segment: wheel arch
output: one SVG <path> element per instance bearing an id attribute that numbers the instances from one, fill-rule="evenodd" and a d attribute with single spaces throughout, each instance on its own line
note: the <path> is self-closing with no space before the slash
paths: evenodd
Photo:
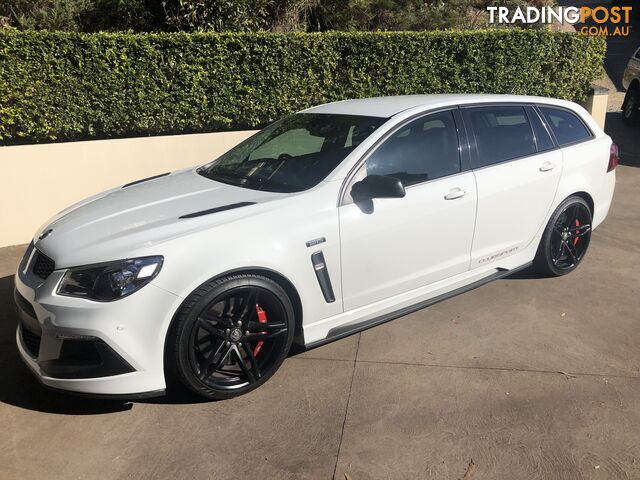
<path id="1" fill-rule="evenodd" d="M 272 280 L 284 289 L 292 303 L 294 310 L 294 321 L 295 325 L 294 338 L 294 344 L 300 342 L 304 345 L 303 336 L 303 309 L 301 299 L 297 289 L 291 281 L 284 275 L 270 268 L 255 266 L 248 266 L 227 270 L 212 277 L 203 282 L 191 291 L 184 299 L 174 313 L 168 325 L 165 335 L 164 350 L 163 355 L 166 359 L 167 346 L 167 342 L 170 336 L 171 329 L 178 314 L 191 294 L 207 283 L 214 281 L 229 275 L 238 274 L 251 274 L 263 276 Z"/>
<path id="2" fill-rule="evenodd" d="M 560 201 L 554 209 L 549 218 L 538 243 L 536 252 L 533 262 L 533 269 L 547 276 L 559 276 L 568 273 L 578 266 L 585 252 L 589 242 L 587 238 L 585 247 L 579 258 L 573 255 L 573 262 L 567 269 L 563 270 L 564 267 L 558 267 L 550 252 L 550 245 L 551 237 L 555 229 L 555 223 L 559 217 L 555 217 L 557 212 L 568 211 L 571 205 L 576 203 L 579 199 L 585 202 L 593 220 L 594 206 L 594 201 L 590 193 L 583 190 L 578 190 L 566 195 L 562 195 Z M 591 228 L 587 231 L 590 237 Z M 565 236 L 562 241 L 567 241 Z M 559 255 L 563 252 L 561 248 Z M 577 244 L 573 243 L 574 247 Z M 561 258 L 558 255 L 557 259 Z M 581 225 L 577 223 L 574 225 Z"/>
<path id="3" fill-rule="evenodd" d="M 567 196 L 566 198 L 561 201 L 563 201 L 572 196 L 577 196 L 583 199 L 588 205 L 592 216 L 593 216 L 595 212 L 594 211 L 595 205 L 594 201 L 592 197 L 588 192 L 584 191 L 579 191 Z"/>
<path id="4" fill-rule="evenodd" d="M 254 274 L 266 277 L 274 281 L 284 289 L 292 303 L 294 310 L 295 333 L 294 338 L 294 342 L 302 336 L 303 313 L 302 302 L 297 289 L 291 281 L 284 275 L 274 270 L 263 267 L 244 267 L 225 272 L 215 277 L 215 279 L 232 274 Z"/>
<path id="5" fill-rule="evenodd" d="M 178 307 L 173 313 L 164 333 L 164 339 L 162 353 L 162 366 L 166 389 L 181 388 L 186 387 L 202 395 L 202 389 L 194 389 L 189 382 L 185 383 L 184 377 L 171 358 L 170 342 L 175 340 L 176 329 L 175 325 L 180 316 L 181 311 L 194 293 L 208 283 L 216 281 L 232 275 L 257 275 L 268 279 L 279 285 L 285 292 L 291 301 L 294 312 L 294 336 L 290 351 L 297 351 L 296 343 L 302 336 L 302 304 L 297 289 L 287 277 L 279 272 L 265 267 L 244 267 L 227 270 L 214 276 L 199 285 L 183 298 Z M 230 398 L 230 396 L 220 397 L 213 396 L 209 398 Z M 269 376 L 261 378 L 268 379 L 275 371 L 274 369 Z M 263 381 L 258 378 L 258 382 Z"/>
<path id="6" fill-rule="evenodd" d="M 583 189 L 578 188 L 576 189 L 571 189 L 558 193 L 553 204 L 547 213 L 544 222 L 540 227 L 536 235 L 529 245 L 536 245 L 536 248 L 539 248 L 545 228 L 546 228 L 557 208 L 567 199 L 573 196 L 581 197 L 587 203 L 593 217 L 595 210 L 595 203 L 591 194 Z M 572 193 L 566 193 L 568 192 L 574 192 Z"/>

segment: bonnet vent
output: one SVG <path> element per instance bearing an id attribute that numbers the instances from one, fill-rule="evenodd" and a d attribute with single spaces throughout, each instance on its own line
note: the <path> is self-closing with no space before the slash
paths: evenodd
<path id="1" fill-rule="evenodd" d="M 151 180 L 166 176 L 170 174 L 170 172 L 165 173 L 149 177 L 131 182 L 124 185 L 120 188 L 125 188 L 138 184 Z"/>
<path id="2" fill-rule="evenodd" d="M 180 216 L 179 218 L 181 219 L 198 217 L 211 214 L 242 207 L 256 204 L 256 202 L 241 202 L 209 209 L 196 212 Z"/>

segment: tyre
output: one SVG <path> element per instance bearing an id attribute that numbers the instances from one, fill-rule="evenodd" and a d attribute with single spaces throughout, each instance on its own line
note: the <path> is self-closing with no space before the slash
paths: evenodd
<path id="1" fill-rule="evenodd" d="M 270 278 L 252 274 L 237 274 L 211 281 L 200 287 L 188 297 L 176 315 L 169 333 L 166 358 L 169 371 L 181 384 L 197 394 L 208 399 L 227 399 L 247 393 L 267 381 L 280 367 L 292 344 L 294 332 L 294 311 L 291 301 L 282 287 Z"/>
<path id="2" fill-rule="evenodd" d="M 622 109 L 622 117 L 624 122 L 628 124 L 633 124 L 637 123 L 640 116 L 640 87 L 635 86 L 629 89 L 626 94 Z"/>
<path id="3" fill-rule="evenodd" d="M 578 266 L 584 257 L 588 248 L 591 236 L 592 216 L 591 210 L 585 200 L 577 196 L 572 196 L 563 201 L 553 213 L 544 231 L 534 262 L 534 269 L 540 273 L 549 276 L 560 276 L 571 272 Z"/>

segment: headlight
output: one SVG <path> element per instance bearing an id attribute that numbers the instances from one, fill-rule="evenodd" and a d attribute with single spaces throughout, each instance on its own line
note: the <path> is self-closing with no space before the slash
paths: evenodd
<path id="1" fill-rule="evenodd" d="M 100 301 L 112 301 L 128 296 L 141 288 L 157 276 L 162 266 L 163 256 L 152 256 L 134 259 L 130 259 L 69 269 L 65 274 L 56 292 L 61 295 L 85 298 Z"/>

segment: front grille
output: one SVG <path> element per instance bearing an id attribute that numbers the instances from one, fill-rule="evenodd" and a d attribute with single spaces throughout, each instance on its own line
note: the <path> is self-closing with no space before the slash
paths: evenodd
<path id="1" fill-rule="evenodd" d="M 38 357 L 40 346 L 41 340 L 41 336 L 34 333 L 25 328 L 23 324 L 22 329 L 22 337 L 24 345 L 26 349 L 34 358 Z"/>
<path id="2" fill-rule="evenodd" d="M 42 253 L 37 251 L 35 255 L 33 273 L 45 281 L 49 276 L 55 269 L 55 262 L 51 259 Z"/>

